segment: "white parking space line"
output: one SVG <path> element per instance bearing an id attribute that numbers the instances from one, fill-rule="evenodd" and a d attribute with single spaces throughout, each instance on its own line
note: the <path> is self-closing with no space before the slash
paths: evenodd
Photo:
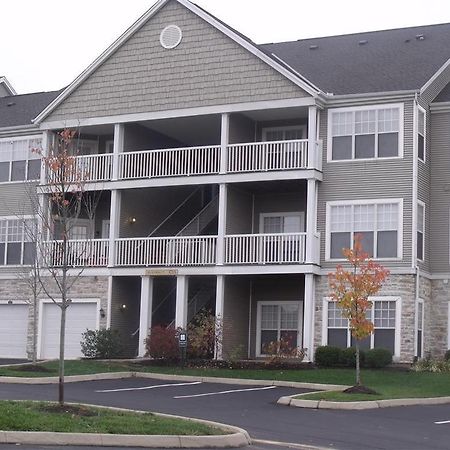
<path id="1" fill-rule="evenodd" d="M 159 385 L 154 385 L 141 387 L 129 388 L 114 389 L 102 390 L 97 390 L 94 392 L 99 393 L 105 393 L 118 392 L 131 391 L 148 390 L 152 389 L 169 387 L 186 386 L 197 385 L 203 383 L 199 381 L 198 382 L 180 383 L 163 384 Z"/>
<path id="2" fill-rule="evenodd" d="M 264 390 L 273 389 L 277 388 L 277 386 L 266 386 L 268 387 L 254 388 L 242 389 L 232 390 L 222 391 L 209 393 L 205 393 L 190 395 L 178 396 L 172 397 L 175 399 L 191 398 L 198 397 L 210 396 L 227 394 L 234 393 L 243 392 Z"/>
<path id="3" fill-rule="evenodd" d="M 434 423 L 439 425 L 444 424 L 450 424 L 450 420 L 445 420 L 447 421 L 442 421 L 434 422 Z"/>

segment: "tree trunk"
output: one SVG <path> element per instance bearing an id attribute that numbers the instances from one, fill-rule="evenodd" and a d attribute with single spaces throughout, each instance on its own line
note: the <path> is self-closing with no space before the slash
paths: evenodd
<path id="1" fill-rule="evenodd" d="M 359 340 L 357 339 L 355 339 L 356 357 L 356 385 L 359 386 L 361 385 L 360 368 L 360 355 Z"/>
<path id="2" fill-rule="evenodd" d="M 59 366 L 59 381 L 58 400 L 60 405 L 63 406 L 64 404 L 64 372 L 65 366 L 64 368 L 65 346 L 65 336 L 66 314 L 66 307 L 64 303 L 61 306 L 61 311 L 60 334 L 60 343 Z"/>

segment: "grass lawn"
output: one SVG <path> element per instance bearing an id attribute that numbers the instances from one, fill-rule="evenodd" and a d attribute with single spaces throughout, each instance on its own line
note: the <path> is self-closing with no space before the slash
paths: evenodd
<path id="1" fill-rule="evenodd" d="M 58 404 L 28 402 L 0 401 L 0 431 L 40 431 L 80 433 L 121 434 L 154 435 L 190 435 L 201 436 L 227 434 L 223 431 L 206 425 L 185 420 L 158 417 L 150 413 L 146 414 L 139 414 L 78 406 L 66 405 L 62 411 Z"/>
<path id="2" fill-rule="evenodd" d="M 331 384 L 354 385 L 355 369 L 310 369 L 271 370 L 257 369 L 253 370 L 233 369 L 210 369 L 167 367 L 142 366 L 138 364 L 131 364 L 116 362 L 107 363 L 97 361 L 83 360 L 81 361 L 66 361 L 66 375 L 90 374 L 108 372 L 129 371 L 200 376 L 289 381 Z M 450 377 L 448 373 L 438 373 L 386 370 L 366 370 L 362 369 L 362 383 L 382 394 L 378 397 L 374 396 L 362 396 L 373 400 L 377 399 L 396 398 L 450 396 Z M 15 376 L 26 377 L 53 376 L 57 375 L 58 362 L 54 361 L 40 365 L 49 372 L 32 372 L 19 370 L 15 367 L 0 367 L 0 376 Z M 312 394 L 316 399 L 336 395 L 344 395 L 346 401 L 357 400 L 356 394 L 348 395 L 337 393 Z"/>

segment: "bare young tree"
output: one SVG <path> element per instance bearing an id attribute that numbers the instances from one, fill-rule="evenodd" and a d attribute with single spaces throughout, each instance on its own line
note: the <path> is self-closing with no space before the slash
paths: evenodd
<path id="1" fill-rule="evenodd" d="M 84 270 L 89 265 L 93 249 L 92 242 L 89 238 L 81 240 L 73 240 L 73 233 L 80 217 L 85 217 L 92 223 L 101 194 L 85 192 L 85 183 L 89 176 L 86 169 L 77 161 L 77 132 L 66 128 L 55 136 L 56 140 L 45 153 L 38 149 L 36 151 L 41 155 L 42 167 L 46 176 L 46 186 L 41 188 L 33 207 L 38 225 L 35 233 L 30 234 L 36 247 L 36 260 L 30 275 L 30 291 L 42 293 L 60 308 L 59 359 L 59 387 L 58 399 L 60 404 L 64 405 L 65 341 L 67 310 L 71 303 L 71 292 Z"/>

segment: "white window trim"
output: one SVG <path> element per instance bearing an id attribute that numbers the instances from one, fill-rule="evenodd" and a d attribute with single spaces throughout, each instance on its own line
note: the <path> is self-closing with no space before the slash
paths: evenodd
<path id="1" fill-rule="evenodd" d="M 401 343 L 401 319 L 402 301 L 401 297 L 393 296 L 373 296 L 368 299 L 373 303 L 372 308 L 372 320 L 373 318 L 374 303 L 378 301 L 396 301 L 394 342 L 394 353 L 393 357 L 394 361 L 398 361 L 400 359 Z M 328 345 L 328 303 L 333 300 L 329 297 L 323 297 L 322 316 L 322 345 Z M 351 333 L 349 328 L 347 328 L 347 347 L 350 347 L 351 343 Z M 374 333 L 371 333 L 370 340 L 370 349 L 374 348 Z"/>
<path id="2" fill-rule="evenodd" d="M 24 221 L 36 219 L 37 218 L 32 215 L 28 215 L 24 216 L 20 216 L 22 217 L 14 216 L 0 216 L 0 221 L 15 220 Z M 10 264 L 6 264 L 7 255 L 7 251 L 5 248 L 5 253 L 4 257 L 3 264 L 0 265 L 0 268 L 10 268 L 29 267 L 29 265 L 19 264 L 20 265 L 14 264 L 15 265 Z M 32 240 L 22 240 L 22 244 L 26 242 L 32 242 Z M 23 262 L 23 246 L 22 246 L 22 250 L 21 259 Z M 6 245 L 9 242 L 5 242 Z"/>
<path id="3" fill-rule="evenodd" d="M 304 137 L 301 139 L 307 139 L 307 126 L 305 125 L 295 125 L 291 126 L 282 126 L 266 127 L 262 128 L 262 140 L 264 143 L 267 139 L 267 132 L 273 131 L 296 130 L 302 130 L 303 133 L 302 133 Z"/>
<path id="4" fill-rule="evenodd" d="M 50 304 L 54 303 L 53 300 L 46 298 L 48 299 L 40 299 L 38 309 L 38 326 L 37 345 L 37 349 L 38 359 L 41 359 L 42 351 L 42 345 L 43 323 L 43 308 L 44 304 Z M 99 298 L 76 298 L 71 300 L 72 304 L 77 303 L 94 303 L 97 305 L 96 326 L 96 330 L 99 330 L 100 326 L 100 316 L 101 302 Z"/>
<path id="5" fill-rule="evenodd" d="M 21 160 L 9 159 L 9 177 L 8 181 L 0 181 L 0 185 L 13 184 L 22 183 L 28 181 L 39 181 L 39 178 L 36 179 L 28 180 L 28 161 L 33 160 L 40 160 L 41 158 L 40 156 L 36 156 L 36 158 L 29 158 L 28 155 L 26 160 L 25 171 L 25 180 L 17 180 L 11 181 L 12 171 L 12 162 Z M 0 142 L 15 142 L 29 140 L 27 141 L 36 140 L 44 140 L 41 134 L 37 135 L 29 135 L 13 137 L 5 138 L 0 138 Z"/>
<path id="6" fill-rule="evenodd" d="M 259 228 L 259 232 L 260 234 L 264 234 L 264 219 L 268 217 L 300 217 L 301 228 L 305 229 L 305 212 L 303 211 L 297 211 L 295 212 L 282 212 L 264 213 L 260 213 Z M 300 231 L 300 233 L 304 233 L 305 231 Z"/>
<path id="7" fill-rule="evenodd" d="M 334 108 L 328 109 L 327 121 L 328 125 L 327 136 L 327 163 L 334 163 L 363 162 L 365 161 L 402 159 L 404 154 L 404 103 L 390 103 L 386 104 L 371 105 L 356 107 Z M 335 112 L 351 112 L 386 109 L 389 108 L 399 108 L 399 129 L 398 156 L 383 157 L 375 156 L 372 158 L 356 158 L 336 160 L 332 160 L 332 144 L 333 140 L 332 129 L 332 114 Z"/>
<path id="8" fill-rule="evenodd" d="M 422 242 L 422 254 L 423 258 L 419 260 L 417 249 L 416 252 L 416 257 L 417 261 L 422 262 L 425 260 L 425 251 L 426 247 L 425 243 L 426 229 L 426 207 L 425 203 L 419 200 L 418 199 L 417 204 L 423 208 L 423 226 L 422 235 L 423 233 Z M 417 219 L 416 224 L 416 234 L 419 232 L 418 221 Z M 417 217 L 419 208 L 417 208 L 416 213 Z M 416 247 L 418 243 L 417 237 L 416 238 Z"/>
<path id="9" fill-rule="evenodd" d="M 334 206 L 371 205 L 380 204 L 389 204 L 398 203 L 398 234 L 397 257 L 387 258 L 372 258 L 373 260 L 394 261 L 399 261 L 403 259 L 403 198 L 386 198 L 384 199 L 371 199 L 361 200 L 335 201 L 327 202 L 326 207 L 326 230 L 325 253 L 325 261 L 339 262 L 346 261 L 346 258 L 332 259 L 330 254 L 331 250 L 331 233 L 330 229 L 331 209 Z"/>
<path id="10" fill-rule="evenodd" d="M 277 306 L 286 305 L 298 305 L 298 318 L 297 341 L 297 347 L 302 347 L 303 337 L 303 301 L 258 301 L 257 304 L 256 337 L 256 352 L 255 350 L 256 357 L 267 357 L 268 355 L 261 353 L 261 326 L 262 306 L 265 305 Z"/>
<path id="11" fill-rule="evenodd" d="M 420 329 L 422 333 L 421 346 L 420 351 L 422 359 L 424 356 L 424 319 L 425 313 L 424 304 L 424 300 L 418 297 L 416 306 L 415 329 L 415 356 L 417 357 L 419 352 L 417 335 L 418 337 L 419 326 L 420 325 Z M 419 324 L 419 310 L 420 306 L 422 309 L 422 320 L 420 324 Z"/>
<path id="12" fill-rule="evenodd" d="M 417 108 L 418 112 L 416 115 L 415 134 L 415 144 L 417 147 L 416 156 L 417 154 L 417 159 L 423 163 L 426 163 L 427 155 L 427 117 L 426 110 L 421 106 L 417 104 Z M 423 134 L 424 140 L 424 158 L 422 159 L 419 157 L 418 146 L 419 126 L 419 112 L 422 112 L 424 115 L 424 136 Z"/>

